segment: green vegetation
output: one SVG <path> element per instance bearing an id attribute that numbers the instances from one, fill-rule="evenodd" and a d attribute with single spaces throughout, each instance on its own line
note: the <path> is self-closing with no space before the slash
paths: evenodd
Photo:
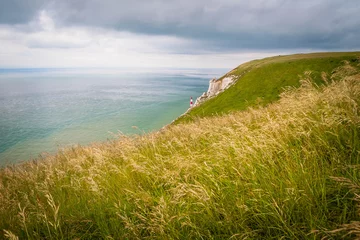
<path id="1" fill-rule="evenodd" d="M 115 141 L 63 150 L 52 156 L 19 165 L 10 166 L 0 170 L 0 236 L 15 239 L 137 239 L 141 238 L 164 239 L 331 239 L 360 237 L 360 217 L 358 210 L 360 202 L 360 63 L 357 58 L 355 62 L 345 61 L 330 73 L 320 79 L 316 78 L 317 74 L 306 69 L 296 80 L 301 79 L 299 87 L 286 88 L 277 102 L 221 116 L 199 118 L 189 123 L 171 125 L 160 131 L 141 136 L 121 137 Z M 314 82 L 324 82 L 319 87 Z"/>
<path id="2" fill-rule="evenodd" d="M 237 81 L 236 84 L 224 92 L 195 108 L 181 118 L 176 122 L 186 122 L 197 117 L 201 117 L 227 113 L 233 111 L 244 110 L 249 107 L 260 106 L 264 106 L 274 101 L 279 99 L 279 95 L 286 86 L 299 86 L 300 75 L 307 71 L 311 71 L 311 76 L 316 84 L 323 84 L 322 75 L 330 76 L 336 67 L 341 66 L 344 60 L 348 61 L 352 66 L 356 66 L 359 52 L 354 52 L 350 53 L 325 53 L 303 54 L 298 54 L 286 56 L 280 56 L 256 60 L 243 64 L 239 66 L 224 76 L 236 76 Z"/>

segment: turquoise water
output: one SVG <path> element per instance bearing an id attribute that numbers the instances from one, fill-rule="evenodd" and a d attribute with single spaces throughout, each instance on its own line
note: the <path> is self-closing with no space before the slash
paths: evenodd
<path id="1" fill-rule="evenodd" d="M 159 129 L 187 110 L 190 96 L 196 98 L 207 90 L 209 79 L 220 76 L 227 71 L 223 69 L 209 70 L 186 69 L 178 70 L 136 71 L 109 69 L 82 70 L 69 69 L 0 69 L 0 165 L 18 162 L 35 158 L 44 152 L 53 153 L 59 148 L 79 144 L 88 144 L 92 142 L 112 139 L 120 133 L 126 134 L 141 133 Z"/>

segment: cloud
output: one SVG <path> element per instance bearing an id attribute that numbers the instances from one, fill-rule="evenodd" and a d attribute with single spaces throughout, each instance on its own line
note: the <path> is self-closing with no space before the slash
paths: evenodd
<path id="1" fill-rule="evenodd" d="M 39 33 L 37 34 L 31 35 L 27 41 L 26 44 L 29 48 L 82 48 L 87 46 L 90 42 L 90 40 L 86 39 L 82 39 L 68 34 L 68 33 L 53 34 L 43 33 Z"/>
<path id="2" fill-rule="evenodd" d="M 32 20 L 38 13 L 38 11 L 45 7 L 47 5 L 45 0 L 0 0 L 0 24 L 23 24 L 28 22 Z"/>
<path id="3" fill-rule="evenodd" d="M 201 49 L 200 42 L 195 44 L 189 40 L 171 36 L 163 36 L 156 35 L 152 36 L 94 28 L 65 27 L 26 33 L 20 31 L 16 29 L 0 26 L 0 68 L 18 67 L 124 67 L 150 68 L 157 67 L 214 68 L 228 68 L 235 67 L 240 63 L 247 60 L 269 56 L 275 54 L 272 52 L 246 52 L 239 53 L 235 52 L 222 54 L 210 52 L 191 50 L 193 48 Z"/>
<path id="4" fill-rule="evenodd" d="M 358 0 L 339 1 L 335 0 L 245 0 L 140 0 L 134 1 L 124 0 L 0 0 L 0 66 L 36 64 L 44 66 L 52 65 L 101 66 L 170 66 L 174 65 L 190 67 L 194 65 L 225 66 L 233 61 L 252 56 L 265 56 L 296 52 L 339 50 L 358 50 L 360 46 L 360 19 L 358 15 L 360 8 Z"/>
<path id="5" fill-rule="evenodd" d="M 181 56 L 196 45 L 196 42 L 181 38 L 172 36 L 160 35 L 149 35 L 85 26 L 58 26 L 49 15 L 47 11 L 41 11 L 37 17 L 28 24 L 28 29 L 36 29 L 31 31 L 23 31 L 25 24 L 21 29 L 12 27 L 8 25 L 0 25 L 0 63 L 0 67 L 94 67 L 137 67 L 174 66 L 178 60 L 183 61 L 181 64 L 188 67 L 193 60 L 189 60 L 187 56 Z"/>
<path id="6" fill-rule="evenodd" d="M 169 1 L 155 0 L 123 1 L 125 0 L 90 1 L 80 0 L 75 2 L 70 0 L 54 1 L 48 6 L 57 22 L 64 25 L 94 26 L 152 35 L 167 35 L 203 41 L 203 47 L 208 47 L 210 51 L 252 48 L 250 49 L 297 48 L 340 48 L 342 43 L 350 47 L 358 47 L 359 44 L 355 37 L 349 37 L 349 35 L 360 36 L 360 21 L 358 15 L 360 11 L 360 5 L 357 0 L 340 1 L 336 0 L 306 0 L 302 1 L 288 0 L 254 0 L 250 1 L 238 0 L 173 0 Z"/>
<path id="7" fill-rule="evenodd" d="M 38 19 L 38 23 L 43 30 L 48 31 L 54 31 L 55 27 L 55 24 L 53 20 L 48 14 L 46 11 L 42 10 L 39 15 Z"/>
<path id="8" fill-rule="evenodd" d="M 213 51 L 217 52 L 250 49 L 300 49 L 305 48 L 324 49 L 357 48 L 360 44 L 357 40 L 360 36 L 360 21 L 358 15 L 360 8 L 358 0 L 339 1 L 335 0 L 305 0 L 301 1 L 291 0 L 196 0 L 139 0 L 135 1 L 123 0 L 54 0 L 50 1 L 40 0 L 15 0 L 4 2 L 0 12 L 0 23 L 6 24 L 25 23 L 35 18 L 41 19 L 41 28 L 53 29 L 55 23 L 60 27 L 80 27 L 109 29 L 115 31 L 146 35 L 170 36 L 194 41 L 194 45 L 189 47 L 189 51 L 196 49 L 195 45 L 200 42 L 204 51 Z M 182 48 L 178 51 L 184 52 Z"/>

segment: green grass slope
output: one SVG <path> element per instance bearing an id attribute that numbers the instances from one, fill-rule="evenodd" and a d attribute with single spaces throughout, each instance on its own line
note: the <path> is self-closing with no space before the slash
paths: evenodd
<path id="1" fill-rule="evenodd" d="M 0 169 L 0 238 L 13 239 L 335 239 L 360 237 L 360 170 L 360 62 L 343 62 L 329 75 L 324 78 L 321 87 L 314 84 L 313 74 L 308 71 L 301 73 L 300 87 L 287 88 L 281 95 L 279 100 L 264 107 L 252 108 L 221 116 L 198 118 L 194 122 L 171 125 L 161 131 L 137 137 L 122 137 L 113 141 L 59 151 L 56 155 L 30 162 Z"/>
<path id="2" fill-rule="evenodd" d="M 188 121 L 196 117 L 201 117 L 219 114 L 228 113 L 235 110 L 243 110 L 249 107 L 261 105 L 263 106 L 277 100 L 284 87 L 291 86 L 299 86 L 300 75 L 307 71 L 311 72 L 311 76 L 314 82 L 318 84 L 323 83 L 322 76 L 330 76 L 336 67 L 341 66 L 344 60 L 349 62 L 352 66 L 356 66 L 360 52 L 338 52 L 334 53 L 325 53 L 297 54 L 293 55 L 272 57 L 259 60 L 255 60 L 241 65 L 236 68 L 222 77 L 229 76 L 236 76 L 237 81 L 235 85 L 230 88 L 216 97 L 194 108 L 176 122 Z"/>

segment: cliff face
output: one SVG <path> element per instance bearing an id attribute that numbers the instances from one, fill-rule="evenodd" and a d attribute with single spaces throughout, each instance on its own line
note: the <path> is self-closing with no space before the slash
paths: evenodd
<path id="1" fill-rule="evenodd" d="M 215 78 L 209 81 L 209 86 L 208 91 L 203 93 L 200 97 L 196 99 L 194 106 L 196 106 L 200 104 L 208 99 L 213 97 L 220 93 L 221 92 L 226 89 L 234 83 L 236 78 L 236 77 L 232 75 L 219 79 L 217 79 Z"/>

